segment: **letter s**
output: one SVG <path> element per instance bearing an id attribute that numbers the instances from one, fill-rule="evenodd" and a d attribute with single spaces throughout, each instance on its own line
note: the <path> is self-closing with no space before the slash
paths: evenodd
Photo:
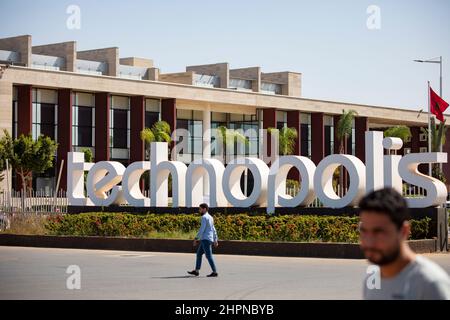
<path id="1" fill-rule="evenodd" d="M 447 163 L 447 153 L 434 152 L 432 153 L 417 153 L 405 155 L 399 162 L 399 173 L 402 179 L 406 182 L 420 187 L 425 189 L 427 194 L 425 197 L 415 198 L 407 198 L 408 207 L 414 208 L 434 206 L 442 205 L 446 201 L 447 195 L 447 189 L 444 183 L 437 179 L 418 172 L 418 165 L 422 163 Z"/>

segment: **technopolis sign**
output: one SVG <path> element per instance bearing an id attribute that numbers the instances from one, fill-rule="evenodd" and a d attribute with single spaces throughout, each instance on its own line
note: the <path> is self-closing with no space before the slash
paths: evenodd
<path id="1" fill-rule="evenodd" d="M 168 161 L 168 143 L 157 142 L 151 144 L 151 161 L 140 161 L 132 163 L 127 167 L 116 161 L 103 161 L 96 163 L 84 163 L 84 154 L 79 152 L 69 152 L 68 157 L 67 181 L 68 185 L 67 195 L 70 205 L 85 206 L 108 206 L 114 204 L 127 204 L 138 207 L 168 207 L 168 175 L 172 175 L 172 207 L 196 207 L 203 201 L 204 179 L 209 192 L 209 206 L 214 207 L 247 207 L 254 206 L 267 207 L 267 212 L 273 212 L 275 207 L 288 207 L 307 206 L 317 197 L 325 207 L 338 208 L 357 205 L 361 197 L 368 192 L 386 186 L 392 187 L 402 192 L 402 181 L 426 189 L 426 196 L 406 199 L 411 207 L 421 207 L 438 206 L 446 202 L 447 192 L 445 184 L 434 178 L 418 172 L 418 165 L 422 163 L 447 163 L 447 153 L 436 152 L 401 155 L 384 155 L 384 150 L 399 150 L 402 146 L 402 140 L 398 138 L 383 138 L 383 132 L 369 131 L 365 133 L 365 164 L 356 156 L 344 154 L 334 154 L 326 157 L 316 166 L 309 158 L 301 156 L 279 156 L 270 167 L 261 159 L 247 157 L 235 158 L 225 167 L 221 160 L 208 158 L 198 159 L 187 165 L 179 161 Z M 345 167 L 349 175 L 349 189 L 342 198 L 334 192 L 332 185 L 333 172 L 341 165 Z M 301 186 L 299 192 L 293 197 L 286 194 L 286 181 L 289 170 L 293 167 L 297 168 L 301 177 Z M 243 194 L 240 185 L 241 176 L 246 169 L 250 170 L 254 179 L 253 190 L 248 197 Z M 150 197 L 145 197 L 141 191 L 139 183 L 141 175 L 148 170 L 150 171 Z M 88 171 L 86 184 L 87 198 L 84 194 L 84 171 Z"/>

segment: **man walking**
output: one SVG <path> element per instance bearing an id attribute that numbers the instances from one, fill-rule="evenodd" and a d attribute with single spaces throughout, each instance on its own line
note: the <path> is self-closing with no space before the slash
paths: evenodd
<path id="1" fill-rule="evenodd" d="M 194 241 L 194 246 L 199 245 L 196 255 L 196 263 L 195 270 L 191 271 L 187 273 L 195 276 L 199 276 L 199 271 L 201 267 L 202 259 L 204 253 L 211 267 L 212 271 L 213 272 L 206 277 L 217 277 L 218 275 L 212 253 L 212 245 L 217 248 L 218 244 L 218 239 L 216 230 L 214 226 L 214 219 L 208 212 L 209 207 L 206 203 L 202 203 L 199 207 L 199 212 L 202 216 L 201 221 L 201 226 L 199 231 Z"/>
<path id="2" fill-rule="evenodd" d="M 398 192 L 390 188 L 386 188 L 370 193 L 359 202 L 360 214 L 360 235 L 361 249 L 368 260 L 380 268 L 375 267 L 374 272 L 366 277 L 363 287 L 363 298 L 371 300 L 380 299 L 384 300 L 391 299 L 422 300 L 450 300 L 450 278 L 442 268 L 430 260 L 414 253 L 406 242 L 410 234 L 409 211 L 406 201 Z"/>

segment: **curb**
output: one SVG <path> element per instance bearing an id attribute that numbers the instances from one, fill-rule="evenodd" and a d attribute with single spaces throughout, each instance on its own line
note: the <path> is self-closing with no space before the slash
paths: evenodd
<path id="1" fill-rule="evenodd" d="M 89 237 L 67 236 L 26 235 L 6 234 L 0 234 L 0 246 L 42 247 L 53 248 L 63 248 L 109 250 L 138 251 L 160 252 L 193 253 L 197 250 L 192 245 L 192 240 L 162 239 L 123 238 L 117 237 Z M 363 259 L 364 257 L 359 247 L 359 244 L 348 243 L 294 242 L 266 242 L 244 241 L 220 241 L 219 247 L 213 250 L 215 254 L 295 257 L 328 258 L 351 259 Z M 414 240 L 408 241 L 411 248 L 417 253 L 429 253 L 436 252 L 437 246 L 436 240 L 432 239 L 426 239 L 422 240 Z"/>

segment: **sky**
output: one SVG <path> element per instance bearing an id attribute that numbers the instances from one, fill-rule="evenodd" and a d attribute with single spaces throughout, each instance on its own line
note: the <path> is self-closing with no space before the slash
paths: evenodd
<path id="1" fill-rule="evenodd" d="M 293 71 L 302 73 L 302 96 L 308 98 L 414 109 L 427 108 L 427 80 L 439 93 L 439 64 L 414 63 L 413 60 L 443 56 L 443 98 L 450 102 L 450 10 L 450 0 L 328 0 L 314 1 L 260 0 L 256 1 L 170 0 L 99 0 L 95 1 L 73 0 L 68 1 L 42 0 L 0 0 L 0 38 L 25 34 L 33 35 L 33 45 L 37 45 L 76 40 L 78 50 L 117 46 L 121 57 L 135 56 L 153 59 L 155 64 L 163 73 L 185 71 L 185 66 L 221 62 L 228 62 L 231 68 L 260 66 L 263 72 Z M 80 29 L 68 28 L 67 20 L 73 17 L 66 9 L 75 4 L 80 10 Z M 369 10 L 371 5 L 379 8 L 379 15 Z"/>

